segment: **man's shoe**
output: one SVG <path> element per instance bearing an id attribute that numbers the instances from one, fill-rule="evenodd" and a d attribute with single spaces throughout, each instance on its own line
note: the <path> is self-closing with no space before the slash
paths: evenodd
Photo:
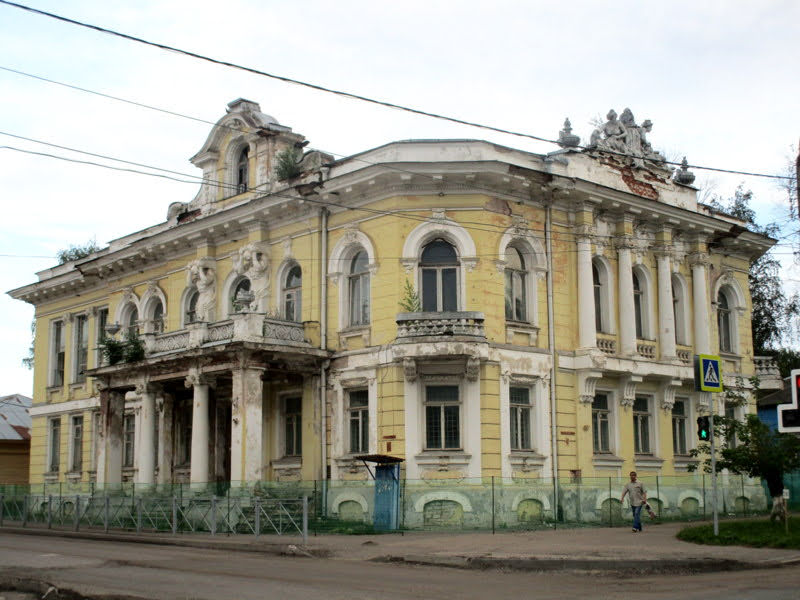
<path id="1" fill-rule="evenodd" d="M 633 527 L 632 532 L 637 533 L 639 532 L 639 530 L 635 528 L 634 529 Z"/>

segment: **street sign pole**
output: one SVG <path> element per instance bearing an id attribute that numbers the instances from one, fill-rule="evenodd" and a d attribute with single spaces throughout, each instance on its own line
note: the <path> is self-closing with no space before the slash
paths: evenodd
<path id="1" fill-rule="evenodd" d="M 712 498 L 713 532 L 715 537 L 719 535 L 718 508 L 717 497 L 717 483 L 716 460 L 714 425 L 714 407 L 715 403 L 712 395 L 711 409 L 709 418 L 710 440 L 711 464 L 712 490 Z"/>

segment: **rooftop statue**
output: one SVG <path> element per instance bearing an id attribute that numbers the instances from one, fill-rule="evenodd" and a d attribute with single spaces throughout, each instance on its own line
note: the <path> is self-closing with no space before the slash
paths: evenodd
<path id="1" fill-rule="evenodd" d="M 625 108 L 621 116 L 617 120 L 617 114 L 612 108 L 607 115 L 607 122 L 601 127 L 594 130 L 590 139 L 589 150 L 603 151 L 626 155 L 635 167 L 644 167 L 646 163 L 664 168 L 665 157 L 653 149 L 646 136 L 652 130 L 652 122 L 648 119 L 643 122 L 641 126 L 636 124 L 633 113 L 629 108 Z"/>

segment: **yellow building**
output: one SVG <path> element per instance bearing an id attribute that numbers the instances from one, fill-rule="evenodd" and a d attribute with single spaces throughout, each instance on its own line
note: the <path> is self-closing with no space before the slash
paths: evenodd
<path id="1" fill-rule="evenodd" d="M 694 417 L 712 409 L 711 395 L 694 392 L 692 358 L 697 352 L 722 355 L 726 385 L 741 385 L 758 372 L 764 388 L 779 380 L 769 361 L 752 356 L 748 262 L 766 251 L 774 241 L 746 230 L 743 223 L 699 204 L 689 170 L 668 171 L 645 138 L 649 121 L 638 127 L 628 111 L 593 134 L 589 150 L 580 149 L 566 125 L 559 150 L 543 156 L 478 140 L 413 140 L 391 143 L 338 161 L 317 151 L 301 152 L 306 140 L 261 111 L 258 104 L 242 99 L 232 102 L 192 161 L 206 178 L 194 201 L 170 203 L 166 221 L 119 239 L 94 254 L 38 273 L 38 281 L 10 293 L 36 306 L 35 373 L 30 481 L 174 483 L 368 479 L 358 455 L 401 457 L 406 480 L 616 476 L 634 469 L 646 475 L 685 473 L 695 438 Z"/>

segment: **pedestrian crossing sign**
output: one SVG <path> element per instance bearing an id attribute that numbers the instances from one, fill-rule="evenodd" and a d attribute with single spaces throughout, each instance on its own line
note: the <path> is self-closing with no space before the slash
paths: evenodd
<path id="1" fill-rule="evenodd" d="M 697 391 L 714 392 L 723 392 L 721 365 L 721 360 L 719 356 L 713 355 L 700 354 L 695 356 L 695 383 Z"/>

